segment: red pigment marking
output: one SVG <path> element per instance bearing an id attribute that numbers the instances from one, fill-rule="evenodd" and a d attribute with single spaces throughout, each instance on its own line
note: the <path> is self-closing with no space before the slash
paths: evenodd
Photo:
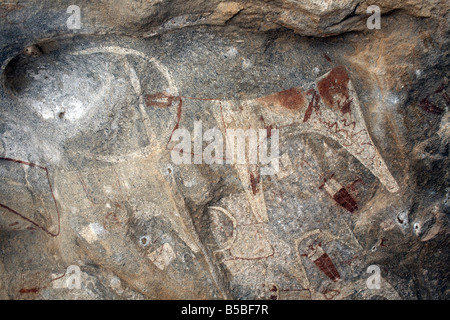
<path id="1" fill-rule="evenodd" d="M 312 94 L 312 98 L 306 111 L 304 117 L 303 121 L 304 123 L 308 121 L 310 118 L 312 114 L 313 110 L 314 110 L 317 112 L 319 112 L 320 106 L 319 101 L 320 103 L 320 97 L 314 89 L 312 89 L 308 91 L 307 94 L 310 95 Z"/>
<path id="2" fill-rule="evenodd" d="M 195 100 L 202 101 L 215 101 L 219 103 L 219 107 L 220 109 L 223 126 L 226 132 L 227 126 L 224 117 L 222 103 L 221 99 L 199 98 L 195 97 L 183 96 L 177 96 L 173 97 L 173 101 L 179 101 L 177 113 L 177 119 L 176 123 L 168 140 L 166 144 L 166 149 L 172 151 L 176 151 L 182 153 L 187 153 L 183 150 L 179 149 L 169 148 L 169 144 L 171 141 L 174 133 L 179 127 L 181 121 L 182 113 L 183 99 Z M 274 127 L 271 125 L 266 127 L 263 117 L 260 117 L 260 120 L 263 121 L 265 129 L 267 129 L 267 139 L 271 137 Z M 285 90 L 288 92 L 292 90 L 297 90 L 301 94 L 301 89 L 292 88 L 294 89 Z M 224 157 L 220 160 L 226 161 L 231 160 Z M 263 100 L 256 100 L 264 104 L 264 98 L 260 98 Z M 290 99 L 285 100 L 281 99 L 287 104 Z M 302 94 L 302 103 L 304 102 L 304 98 Z M 195 155 L 195 153 L 191 152 L 190 155 Z M 281 94 L 282 98 L 286 94 Z M 243 110 L 240 105 L 239 109 Z M 278 95 L 277 93 L 272 96 Z M 276 127 L 275 125 L 275 129 L 279 129 Z M 287 125 L 288 127 L 292 125 Z M 213 157 L 215 159 L 219 158 Z M 150 96 L 157 95 L 155 94 Z"/>
<path id="3" fill-rule="evenodd" d="M 37 293 L 39 292 L 41 288 L 24 288 L 20 289 L 19 293 L 22 294 L 33 293 Z"/>
<path id="4" fill-rule="evenodd" d="M 12 24 L 12 22 L 10 22 L 8 18 L 10 13 L 13 11 L 20 10 L 22 10 L 24 7 L 21 5 L 9 3 L 0 4 L 0 17 L 4 18 L 5 19 L 7 23 Z"/>
<path id="5" fill-rule="evenodd" d="M 300 165 L 301 165 L 302 169 L 303 168 L 303 164 L 306 163 L 306 165 L 310 167 L 312 169 L 313 169 L 311 164 L 306 160 L 303 160 Z"/>
<path id="6" fill-rule="evenodd" d="M 114 170 L 117 180 L 118 187 L 121 194 L 124 195 L 120 181 L 119 175 L 116 169 L 114 169 Z"/>
<path id="7" fill-rule="evenodd" d="M 388 246 L 384 243 L 388 241 L 388 239 L 382 238 L 380 243 L 380 247 L 386 247 Z"/>
<path id="8" fill-rule="evenodd" d="M 64 272 L 64 274 L 58 277 L 51 280 L 51 282 L 56 281 L 62 278 L 66 275 L 66 272 Z"/>
<path id="9" fill-rule="evenodd" d="M 257 100 L 259 103 L 267 105 L 270 101 L 265 101 L 266 98 L 279 96 L 275 101 L 281 101 L 282 106 L 285 108 L 299 109 L 304 103 L 304 97 L 300 88 L 293 88 L 269 96 L 258 99 Z M 183 99 L 195 100 L 202 101 L 214 101 L 218 102 L 221 114 L 221 119 L 226 132 L 227 126 L 224 118 L 224 114 L 221 99 L 207 98 L 201 98 L 185 96 L 175 96 L 172 101 L 179 101 L 177 113 L 177 119 L 176 123 L 168 140 L 166 144 L 166 149 L 172 151 L 176 151 L 182 153 L 187 153 L 183 150 L 178 150 L 173 148 L 169 148 L 169 144 L 171 141 L 174 133 L 179 127 L 181 121 L 182 113 Z M 267 127 L 262 116 L 260 119 L 264 124 L 265 129 L 267 129 L 267 139 L 271 137 L 273 128 L 277 129 L 281 128 L 273 125 L 268 126 Z M 224 157 L 220 160 L 226 161 L 231 160 Z M 299 106 L 293 106 L 294 99 Z M 287 125 L 280 127 L 290 127 L 294 125 Z M 243 110 L 242 105 L 238 109 Z M 158 94 L 148 95 L 151 96 L 155 96 Z M 195 155 L 192 151 L 190 155 Z M 297 100 L 301 97 L 302 100 Z M 214 157 L 215 160 L 219 158 Z M 295 96 L 297 99 L 296 101 Z"/>
<path id="10" fill-rule="evenodd" d="M 174 99 L 174 97 L 170 95 L 166 94 L 168 93 L 158 92 L 160 93 L 150 94 L 146 94 L 145 97 L 145 102 L 147 107 L 153 107 L 166 108 L 170 107 Z"/>
<path id="11" fill-rule="evenodd" d="M 420 101 L 419 105 L 424 111 L 432 114 L 441 115 L 444 111 L 444 110 L 433 104 L 429 101 L 428 97 Z"/>
<path id="12" fill-rule="evenodd" d="M 170 142 L 173 135 L 174 131 L 178 129 L 179 127 L 182 115 L 183 99 L 195 100 L 204 101 L 218 101 L 220 105 L 221 110 L 222 112 L 222 109 L 221 100 L 219 99 L 195 98 L 197 97 L 180 96 L 174 97 L 170 96 L 172 97 L 172 101 L 178 101 L 177 117 L 177 121 L 175 126 L 173 129 L 168 141 L 166 145 L 166 149 L 168 149 L 168 145 Z M 155 94 L 153 95 L 149 95 L 152 96 L 157 95 L 159 94 Z M 223 118 L 223 113 L 222 116 L 222 121 L 224 121 Z"/>
<path id="13" fill-rule="evenodd" d="M 445 92 L 445 88 L 447 85 L 449 81 L 447 80 L 449 79 L 444 79 L 443 83 L 441 85 L 435 92 L 436 94 L 439 93 Z"/>
<path id="14" fill-rule="evenodd" d="M 443 98 L 445 99 L 447 106 L 450 104 L 450 97 L 445 91 L 443 94 Z"/>
<path id="15" fill-rule="evenodd" d="M 179 102 L 177 112 L 177 121 L 175 126 L 173 129 L 168 141 L 166 145 L 166 149 L 168 149 L 168 146 L 171 140 L 174 133 L 179 127 L 180 121 L 181 121 L 182 111 L 182 98 L 180 97 L 175 98 L 180 101 Z"/>
<path id="16" fill-rule="evenodd" d="M 279 290 L 280 294 L 282 292 L 293 292 L 299 294 L 299 295 L 310 299 L 311 297 L 311 293 L 310 289 L 283 289 Z"/>
<path id="17" fill-rule="evenodd" d="M 267 130 L 267 135 L 266 139 L 267 139 L 271 138 L 272 132 L 273 129 L 277 129 L 277 127 L 275 127 L 272 125 L 267 126 L 265 120 L 263 116 L 260 116 L 260 120 L 263 124 L 264 128 Z M 258 146 L 259 148 L 259 145 Z"/>
<path id="18" fill-rule="evenodd" d="M 0 10 L 4 10 L 9 12 L 10 11 L 20 10 L 24 8 L 24 6 L 16 4 L 8 3 L 3 3 L 5 4 L 0 4 Z"/>
<path id="19" fill-rule="evenodd" d="M 256 100 L 265 106 L 270 105 L 281 107 L 290 110 L 298 110 L 304 105 L 305 101 L 305 97 L 300 88 L 293 88 L 285 90 L 260 98 Z"/>
<path id="20" fill-rule="evenodd" d="M 346 129 L 340 129 L 337 121 L 333 122 L 324 120 L 320 122 L 324 123 L 323 124 L 327 125 L 328 129 L 332 130 L 334 126 L 334 133 L 341 133 L 345 134 L 346 138 L 352 138 L 359 134 L 366 132 L 364 129 L 356 133 L 351 133 Z M 352 126 L 351 131 L 354 131 L 357 122 L 353 121 L 348 124 L 347 123 L 348 120 L 344 118 L 345 119 L 341 119 L 342 122 L 345 127 Z"/>
<path id="21" fill-rule="evenodd" d="M 261 115 L 259 120 L 263 123 L 264 127 L 266 127 L 266 125 L 264 117 Z"/>
<path id="22" fill-rule="evenodd" d="M 227 249 L 227 251 L 232 257 L 228 259 L 224 260 L 224 262 L 229 261 L 236 261 L 240 260 L 247 261 L 255 261 L 265 259 L 267 259 L 271 257 L 274 257 L 275 253 L 275 250 L 272 244 L 269 241 L 270 249 L 271 247 L 271 252 L 270 254 L 266 256 L 256 257 L 251 257 L 251 258 L 235 256 L 231 253 L 231 249 Z M 246 226 L 264 224 L 262 223 L 251 223 L 253 224 L 243 225 L 240 226 Z M 263 239 L 261 238 L 263 237 L 259 231 L 257 231 L 258 236 L 259 234 L 259 239 Z"/>
<path id="23" fill-rule="evenodd" d="M 231 261 L 243 260 L 244 261 L 254 261 L 258 260 L 267 259 L 274 256 L 275 255 L 275 251 L 273 246 L 270 244 L 271 249 L 272 253 L 266 256 L 257 257 L 253 258 L 240 257 L 234 256 L 232 255 L 230 249 L 228 249 L 228 251 L 232 257 L 232 258 L 224 260 L 224 262 Z"/>
<path id="24" fill-rule="evenodd" d="M 351 121 L 345 118 L 341 119 L 337 121 L 327 121 L 321 117 L 320 106 L 318 98 L 316 99 L 311 100 L 317 104 L 315 106 L 317 117 L 318 122 L 325 126 L 332 133 L 345 135 L 346 139 L 351 139 L 349 144 L 343 144 L 344 147 L 348 147 L 354 144 L 353 138 L 359 135 L 365 135 L 362 137 L 358 140 L 359 145 L 363 150 L 356 154 L 360 154 L 369 147 L 374 147 L 370 140 L 367 130 L 363 129 L 355 133 L 356 121 Z M 310 106 L 305 113 L 304 122 L 309 120 L 310 116 L 311 116 L 314 104 L 310 102 Z M 312 89 L 307 92 L 307 94 L 314 94 L 314 89 Z M 375 153 L 373 153 L 372 160 L 375 156 Z M 341 125 L 344 128 L 340 128 Z M 351 127 L 348 129 L 345 127 Z"/>
<path id="25" fill-rule="evenodd" d="M 368 135 L 367 130 L 363 129 L 355 133 L 354 132 L 350 132 L 346 129 L 340 129 L 337 121 L 331 123 L 331 121 L 327 121 L 322 119 L 319 119 L 320 122 L 325 125 L 333 132 L 333 126 L 334 128 L 334 133 L 336 134 L 340 133 L 345 134 L 345 135 L 347 139 L 351 138 L 352 139 L 358 135 L 364 134 L 364 132 L 367 136 L 363 138 L 365 138 L 364 142 L 360 142 L 360 146 L 364 148 L 362 149 L 365 150 L 368 148 L 362 146 L 368 145 L 366 146 L 373 146 L 373 145 L 368 139 Z M 356 125 L 355 121 L 349 123 L 348 125 L 347 120 L 348 119 L 341 119 L 341 121 L 345 127 L 351 126 L 353 127 L 350 131 L 354 131 Z M 351 140 L 349 144 L 341 144 L 345 147 L 348 147 L 354 144 Z M 374 153 L 373 158 L 376 157 Z"/>
<path id="26" fill-rule="evenodd" d="M 282 201 L 284 198 L 284 192 L 283 194 L 282 190 L 274 190 L 271 192 L 272 198 L 273 199 L 274 199 L 278 196 Z"/>
<path id="27" fill-rule="evenodd" d="M 353 257 L 352 258 L 348 260 L 342 261 L 342 265 L 343 264 L 350 266 L 352 265 L 353 261 L 357 260 L 358 259 L 360 258 L 357 256 L 355 256 Z"/>
<path id="28" fill-rule="evenodd" d="M 252 173 L 250 173 L 250 181 L 253 194 L 256 195 L 259 190 L 258 191 L 257 185 L 260 181 L 260 177 L 258 172 L 256 178 L 255 175 Z"/>
<path id="29" fill-rule="evenodd" d="M 328 180 L 333 178 L 335 174 L 333 173 L 328 177 L 330 178 L 325 177 L 324 179 L 323 177 L 323 182 L 319 187 L 319 189 L 322 189 L 324 187 Z M 304 161 L 306 161 L 305 159 Z"/>
<path id="30" fill-rule="evenodd" d="M 331 290 L 327 289 L 322 292 L 322 293 L 326 300 L 330 300 L 334 298 L 335 297 L 340 294 L 340 291 L 338 290 Z"/>
<path id="31" fill-rule="evenodd" d="M 14 163 L 18 163 L 30 166 L 31 167 L 36 167 L 41 169 L 46 170 L 46 168 L 33 163 L 26 162 L 21 160 L 13 159 L 9 158 L 5 158 L 1 157 L 0 160 L 2 160 L 9 161 Z"/>
<path id="32" fill-rule="evenodd" d="M 11 227 L 16 225 L 20 223 L 16 221 L 16 222 L 10 224 L 7 226 Z"/>
<path id="33" fill-rule="evenodd" d="M 58 231 L 55 233 L 50 232 L 49 230 L 30 219 L 20 213 L 9 207 L 0 203 L 0 207 L 5 209 L 18 216 L 24 220 L 32 224 L 38 228 L 42 230 L 51 236 L 54 237 L 58 236 L 60 232 L 60 214 L 55 196 L 54 195 L 52 187 L 50 181 L 49 172 L 47 168 L 36 164 L 27 162 L 20 160 L 0 157 L 0 160 L 27 165 L 34 168 L 38 168 L 44 170 L 46 174 L 47 180 L 49 187 L 53 200 L 55 207 L 57 215 L 58 227 Z M 26 228 L 29 229 L 30 227 Z"/>
<path id="34" fill-rule="evenodd" d="M 343 186 L 335 195 L 334 193 L 333 199 L 340 205 L 347 210 L 352 213 L 357 210 L 358 210 L 358 206 L 357 203 Z"/>
<path id="35" fill-rule="evenodd" d="M 445 86 L 448 84 L 445 82 L 443 83 L 442 83 L 440 87 L 438 87 L 434 93 L 436 94 L 444 92 L 445 88 Z"/>
<path id="36" fill-rule="evenodd" d="M 319 269 L 333 281 L 335 282 L 340 279 L 340 276 L 336 268 L 331 259 L 327 253 L 324 253 L 323 255 L 314 261 L 314 262 Z"/>
<path id="37" fill-rule="evenodd" d="M 323 55 L 326 60 L 331 63 L 332 61 L 330 57 L 325 53 Z"/>
<path id="38" fill-rule="evenodd" d="M 267 135 L 266 139 L 267 139 L 271 138 L 273 127 L 273 125 L 271 125 L 265 128 L 267 131 Z"/>
<path id="39" fill-rule="evenodd" d="M 21 294 L 25 294 L 34 293 L 32 294 L 38 293 L 41 289 L 45 289 L 49 287 L 45 286 L 43 287 L 25 288 L 20 289 L 19 292 Z M 66 272 L 65 271 L 62 275 L 51 280 L 51 282 L 56 281 L 66 276 Z M 22 285 L 23 283 L 23 272 L 21 276 L 22 280 Z M 29 263 L 32 261 L 30 260 L 27 262 Z"/>
<path id="40" fill-rule="evenodd" d="M 349 93 L 348 84 L 350 80 L 345 68 L 342 66 L 340 66 L 335 68 L 323 79 L 318 82 L 317 86 L 320 94 L 326 104 L 331 108 L 337 107 L 343 114 L 350 113 L 351 109 L 351 105 L 352 99 L 349 98 Z"/>
<path id="41" fill-rule="evenodd" d="M 200 98 L 184 96 L 178 96 L 173 98 L 174 101 L 178 101 L 179 102 L 177 112 L 177 119 L 176 123 L 168 140 L 166 144 L 166 149 L 172 151 L 176 151 L 183 154 L 188 153 L 181 149 L 169 148 L 169 144 L 171 141 L 174 133 L 179 127 L 181 121 L 182 115 L 183 99 L 195 100 L 202 101 L 216 101 L 220 104 L 219 105 L 221 111 L 222 121 L 224 124 L 225 129 L 226 129 L 226 125 L 224 119 L 222 107 L 222 103 L 220 99 L 216 99 Z M 220 158 L 214 157 L 212 158 L 215 159 L 220 159 L 224 161 L 227 161 L 230 160 L 225 157 Z M 190 154 L 192 155 L 196 155 L 195 153 L 191 152 Z"/>
<path id="42" fill-rule="evenodd" d="M 95 203 L 91 198 L 87 189 L 87 187 L 82 176 L 81 177 L 81 173 L 77 172 L 78 177 L 83 188 L 85 192 L 87 198 L 92 204 L 96 204 Z"/>
<path id="43" fill-rule="evenodd" d="M 103 220 L 103 226 L 105 230 L 108 230 L 110 228 L 107 226 L 111 225 L 112 229 L 114 227 L 118 227 L 120 226 L 120 222 L 116 214 L 112 212 L 108 212 L 105 216 Z"/>
<path id="44" fill-rule="evenodd" d="M 358 183 L 360 183 L 365 186 L 365 185 L 364 181 L 360 178 L 357 178 L 357 179 L 348 185 L 347 184 L 347 189 L 354 191 L 356 191 L 356 189 L 355 185 Z"/>

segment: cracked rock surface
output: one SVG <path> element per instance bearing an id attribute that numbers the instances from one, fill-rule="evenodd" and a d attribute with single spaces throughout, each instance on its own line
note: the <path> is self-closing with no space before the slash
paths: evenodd
<path id="1" fill-rule="evenodd" d="M 81 28 L 69 28 L 70 1 L 0 1 L 0 286 L 0 299 L 357 299 L 449 299 L 449 94 L 449 3 L 441 0 L 363 0 L 189 1 L 173 0 L 79 1 Z M 278 138 L 277 171 L 259 163 L 230 163 L 210 150 L 211 142 L 222 138 L 224 149 L 230 142 L 229 130 L 251 130 L 265 136 L 247 158 L 260 153 L 267 141 L 269 155 Z M 377 5 L 381 11 L 381 30 L 367 28 L 368 6 Z M 179 128 L 190 134 L 191 143 L 180 148 Z M 201 122 L 204 142 L 197 143 L 194 136 Z"/>

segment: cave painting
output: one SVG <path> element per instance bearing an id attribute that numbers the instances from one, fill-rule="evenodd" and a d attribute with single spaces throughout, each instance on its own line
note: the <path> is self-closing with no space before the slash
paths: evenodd
<path id="1" fill-rule="evenodd" d="M 37 164 L 15 159 L 1 157 L 0 160 L 3 181 L 0 195 L 0 214 L 8 216 L 1 217 L 8 219 L 13 223 L 8 224 L 8 228 L 17 229 L 23 227 L 29 230 L 40 229 L 52 237 L 57 237 L 60 233 L 60 213 L 59 208 L 50 179 L 49 169 Z M 24 203 L 32 203 L 31 207 L 35 208 L 34 212 L 23 212 Z M 45 186 L 47 190 L 39 190 L 41 182 Z M 47 224 L 54 225 L 48 228 Z M 12 193 L 16 193 L 15 197 Z M 24 181 L 21 181 L 23 176 Z"/>
<path id="2" fill-rule="evenodd" d="M 398 184 L 392 176 L 370 137 L 364 120 L 359 102 L 348 75 L 345 67 L 337 67 L 318 80 L 315 87 L 305 92 L 302 88 L 293 88 L 253 100 L 245 101 L 237 108 L 229 103 L 224 103 L 219 116 L 222 121 L 222 129 L 255 127 L 264 128 L 277 128 L 294 127 L 301 132 L 319 134 L 331 138 L 336 141 L 376 176 L 389 192 L 395 192 L 399 190 Z M 267 215 L 264 203 L 262 184 L 252 185 L 248 183 L 251 170 L 247 165 L 237 170 L 248 196 L 255 215 L 263 221 L 267 219 Z M 342 187 L 338 187 L 330 181 L 325 184 L 325 189 L 333 194 L 336 201 L 342 203 L 351 213 L 358 208 Z"/>
<path id="3" fill-rule="evenodd" d="M 233 261 L 241 259 L 248 260 L 255 260 L 267 258 L 274 255 L 274 248 L 267 238 L 266 233 L 268 232 L 266 223 L 258 223 L 259 220 L 247 222 L 245 218 L 253 218 L 251 217 L 242 217 L 238 221 L 229 211 L 221 207 L 213 206 L 208 208 L 212 215 L 217 214 L 217 212 L 224 214 L 231 224 L 231 234 L 227 240 L 220 244 L 223 246 L 215 252 L 224 252 L 226 257 L 223 262 Z M 217 232 L 223 232 L 223 226 L 219 223 L 216 222 L 217 228 L 222 230 L 213 230 L 216 238 L 218 237 Z M 218 220 L 216 216 L 216 221 Z"/>
<path id="4" fill-rule="evenodd" d="M 153 108 L 176 109 L 175 123 L 170 135 L 166 137 L 167 141 L 164 147 L 168 148 L 174 131 L 180 127 L 181 118 L 190 111 L 182 103 L 188 100 L 197 100 L 214 102 L 213 113 L 220 128 L 228 140 L 227 129 L 268 129 L 268 139 L 270 139 L 270 129 L 295 128 L 298 132 L 318 134 L 335 140 L 377 177 L 389 192 L 397 192 L 399 187 L 371 139 L 364 119 L 359 101 L 346 69 L 342 66 L 337 67 L 318 79 L 312 87 L 306 90 L 300 87 L 291 88 L 255 99 L 244 101 L 237 105 L 232 102 L 220 99 L 182 96 L 178 94 L 178 89 L 168 69 L 158 61 L 139 51 L 126 48 L 111 46 L 112 47 L 93 48 L 80 51 L 73 54 L 110 53 L 120 55 L 135 92 L 139 97 L 139 105 L 146 127 L 152 127 L 144 107 Z M 259 222 L 268 222 L 262 179 L 259 174 L 260 168 L 255 165 L 247 165 L 235 164 L 234 167 L 241 181 L 254 215 Z M 156 67 L 168 83 L 168 91 L 143 94 L 139 80 L 134 69 L 127 60 L 128 55 L 137 56 L 149 62 Z M 331 192 L 334 200 L 351 212 L 357 211 L 357 204 L 343 187 L 339 188 L 330 180 L 323 185 L 327 192 Z M 140 153 L 145 156 L 148 150 Z M 128 159 L 126 154 L 123 160 Z M 114 157 L 116 162 L 118 157 Z"/>
<path id="5" fill-rule="evenodd" d="M 270 133 L 271 129 L 293 128 L 299 132 L 318 134 L 333 139 L 364 165 L 382 184 L 388 191 L 394 193 L 399 190 L 398 184 L 389 171 L 383 159 L 373 143 L 364 120 L 360 104 L 345 67 L 340 66 L 332 70 L 317 81 L 313 88 L 306 91 L 301 88 L 293 88 L 255 99 L 244 101 L 237 105 L 231 102 L 217 99 L 204 99 L 179 96 L 175 97 L 164 94 L 157 94 L 147 95 L 147 107 L 167 107 L 176 100 L 177 114 L 176 124 L 172 132 L 180 127 L 180 122 L 184 112 L 190 112 L 183 109 L 183 100 L 193 99 L 217 102 L 214 112 L 218 124 L 228 140 L 227 129 L 267 129 Z M 268 220 L 261 179 L 258 172 L 262 168 L 249 164 L 235 164 L 234 167 L 240 179 L 245 190 L 254 215 L 260 223 Z M 333 199 L 350 212 L 357 210 L 357 204 L 347 191 L 331 179 L 325 183 L 324 187 L 327 192 L 332 193 Z M 168 146 L 172 136 L 169 136 L 167 146 Z M 269 132 L 266 139 L 270 139 Z"/>
<path id="6" fill-rule="evenodd" d="M 85 55 L 99 53 L 109 53 L 121 56 L 121 61 L 128 75 L 134 91 L 138 97 L 139 109 L 149 137 L 153 134 L 149 131 L 152 125 L 147 113 L 147 108 L 174 109 L 174 125 L 170 135 L 165 136 L 162 144 L 167 151 L 174 131 L 180 127 L 180 121 L 189 110 L 182 102 L 196 100 L 212 102 L 215 119 L 225 136 L 228 129 L 268 129 L 267 140 L 271 129 L 291 128 L 300 133 L 312 133 L 331 138 L 337 142 L 369 170 L 389 192 L 397 192 L 399 187 L 370 137 L 357 96 L 345 67 L 336 67 L 320 78 L 308 89 L 297 87 L 285 90 L 255 99 L 243 101 L 238 104 L 220 99 L 186 97 L 180 95 L 173 79 L 170 75 L 168 69 L 156 60 L 138 51 L 119 47 L 89 48 L 72 54 Z M 238 261 L 265 260 L 275 255 L 275 250 L 269 238 L 270 234 L 267 227 L 270 220 L 267 211 L 260 168 L 252 164 L 234 164 L 233 166 L 241 182 L 253 219 L 251 223 L 245 224 L 224 208 L 213 206 L 209 208 L 226 216 L 232 224 L 231 235 L 222 242 L 222 247 L 218 250 L 227 253 L 224 262 L 231 268 Z M 93 172 L 87 170 L 83 173 L 73 172 L 69 174 L 92 206 L 124 201 L 128 200 L 126 184 L 120 181 L 117 171 L 126 176 L 129 166 L 124 162 L 146 161 L 150 151 L 148 146 L 131 154 L 97 157 L 93 155 L 95 159 L 113 164 L 113 168 L 106 176 L 110 186 L 114 186 L 111 191 L 97 188 L 90 192 L 94 182 L 90 183 L 85 182 Z M 309 290 L 310 286 L 307 275 L 302 263 L 302 259 L 310 259 L 323 274 L 333 282 L 339 282 L 341 277 L 338 268 L 320 244 L 309 244 L 304 252 L 298 254 L 297 261 L 301 267 L 297 270 L 299 281 L 305 290 Z M 168 82 L 168 91 L 144 94 L 136 72 L 127 59 L 128 55 L 138 56 L 155 66 Z M 180 206 L 175 205 L 168 218 L 172 227 L 194 252 L 199 252 L 201 245 L 187 213 L 175 210 Z M 324 181 L 322 186 L 338 204 L 352 213 L 359 209 L 357 203 L 345 188 L 332 177 Z M 174 250 L 170 244 L 164 244 L 147 256 L 159 269 L 164 270 L 175 257 Z M 81 233 L 88 242 L 96 242 L 96 229 L 114 228 L 113 214 L 106 210 L 104 226 L 89 224 Z M 278 178 L 282 179 L 293 172 L 291 161 L 286 154 L 280 157 L 283 169 L 278 172 Z M 296 249 L 309 237 L 319 234 L 330 242 L 334 237 L 328 233 L 317 229 L 301 236 L 296 242 Z M 46 168 L 15 160 L 15 162 L 42 169 L 48 174 Z M 174 181 L 166 181 L 166 188 L 176 188 Z M 332 290 L 323 294 L 327 298 L 335 296 Z M 180 197 L 175 190 L 172 196 L 175 200 Z M 52 236 L 49 231 L 28 220 Z M 164 181 L 165 177 L 157 177 L 159 182 Z M 159 172 L 154 167 L 152 172 Z M 297 295 L 305 295 L 303 291 Z M 282 292 L 277 288 L 278 295 Z"/>
<path id="7" fill-rule="evenodd" d="M 298 267 L 292 258 L 290 246 L 272 232 L 268 222 L 260 223 L 253 215 L 245 193 L 240 193 L 224 198 L 219 206 L 212 206 L 208 208 L 208 213 L 211 218 L 210 230 L 217 246 L 214 254 L 220 263 L 224 264 L 232 276 L 231 283 L 239 286 L 243 281 L 252 288 L 252 292 L 258 292 L 258 297 L 262 299 L 269 299 L 273 292 L 267 292 L 276 278 L 272 271 L 282 266 L 290 266 L 291 270 Z M 287 296 L 296 297 L 296 293 L 285 295 L 283 290 L 281 299 Z"/>

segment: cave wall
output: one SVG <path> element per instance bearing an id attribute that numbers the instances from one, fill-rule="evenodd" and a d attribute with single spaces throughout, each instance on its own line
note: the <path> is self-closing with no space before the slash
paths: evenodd
<path id="1" fill-rule="evenodd" d="M 249 1 L 187 1 L 169 0 L 141 1 L 0 1 L 0 178 L 0 299 L 448 299 L 449 129 L 449 3 L 441 0 Z M 201 120 L 203 133 L 214 128 L 228 144 L 227 129 L 262 130 L 273 145 L 272 130 L 279 130 L 279 168 L 274 174 L 261 174 L 262 164 L 231 164 L 219 157 L 210 165 L 204 153 L 208 140 L 196 146 L 194 135 Z M 180 149 L 173 137 L 179 128 L 191 133 L 193 150 Z M 381 11 L 381 29 L 368 29 L 368 6 L 377 5 Z M 370 286 L 368 267 L 378 266 L 381 282 L 378 290 Z M 80 9 L 80 27 L 74 29 L 67 7 L 76 4 Z M 79 287 L 69 285 L 71 267 L 79 278 Z M 175 163 L 173 154 L 187 158 L 190 163 Z"/>

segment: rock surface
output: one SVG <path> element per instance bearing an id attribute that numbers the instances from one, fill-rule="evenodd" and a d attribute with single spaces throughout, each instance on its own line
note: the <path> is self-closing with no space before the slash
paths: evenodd
<path id="1" fill-rule="evenodd" d="M 0 299 L 444 299 L 449 299 L 449 122 L 449 3 L 441 0 L 373 1 L 360 0 L 192 1 L 171 0 L 79 1 L 81 28 L 70 28 L 76 14 L 69 1 L 0 1 L 0 60 L 2 83 L 0 90 Z M 259 152 L 266 139 L 274 146 L 277 128 L 279 140 L 279 170 L 265 175 L 263 164 L 230 164 L 223 158 L 204 153 L 212 139 L 182 149 L 173 135 L 183 128 L 193 137 L 201 120 L 203 131 L 222 135 L 224 144 L 230 143 L 229 130 L 249 129 L 268 134 L 259 144 Z M 378 5 L 381 11 L 381 29 L 368 29 L 369 5 Z M 380 288 L 373 288 L 371 270 L 380 271 Z M 190 160 L 179 165 L 177 158 Z"/>

